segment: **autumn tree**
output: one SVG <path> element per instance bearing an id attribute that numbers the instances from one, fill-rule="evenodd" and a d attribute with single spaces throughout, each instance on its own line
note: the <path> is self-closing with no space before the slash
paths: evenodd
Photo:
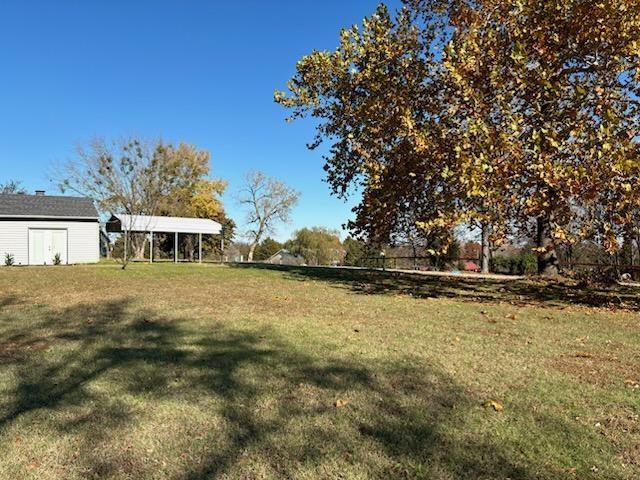
<path id="1" fill-rule="evenodd" d="M 208 151 L 199 149 L 195 146 L 181 143 L 177 147 L 167 146 L 166 155 L 176 161 L 178 174 L 181 179 L 162 200 L 159 207 L 159 215 L 195 218 L 203 218 L 215 220 L 223 225 L 225 239 L 230 240 L 233 236 L 234 222 L 226 216 L 221 198 L 227 186 L 226 181 L 210 177 L 210 155 Z M 181 244 L 188 258 L 194 260 L 197 242 L 194 235 L 182 235 Z M 203 240 L 203 249 L 209 251 L 218 251 L 219 239 L 206 236 Z"/>
<path id="2" fill-rule="evenodd" d="M 159 140 L 147 140 L 132 138 L 109 141 L 98 138 L 78 148 L 76 157 L 63 166 L 54 176 L 63 192 L 72 191 L 94 199 L 100 211 L 105 213 L 109 212 L 151 216 L 161 214 L 169 215 L 202 216 L 208 218 L 223 219 L 224 213 L 219 196 L 224 189 L 224 182 L 209 179 L 209 153 L 181 143 L 176 147 Z M 130 240 L 127 250 L 131 247 L 133 256 L 143 258 L 146 242 L 146 234 L 132 234 L 125 229 L 124 236 Z"/>
<path id="3" fill-rule="evenodd" d="M 638 207 L 638 196 L 631 186 L 637 183 L 639 170 L 637 137 L 638 127 L 638 61 L 640 34 L 640 4 L 636 1 L 594 3 L 577 0 L 546 2 L 523 0 L 516 2 L 415 2 L 427 16 L 446 3 L 454 34 L 446 52 L 446 61 L 469 88 L 471 100 L 491 101 L 490 115 L 466 115 L 466 119 L 477 121 L 483 135 L 488 131 L 494 148 L 493 162 L 484 162 L 477 154 L 471 158 L 500 167 L 491 174 L 500 181 L 488 192 L 509 210 L 506 217 L 521 231 L 535 237 L 540 274 L 557 274 L 557 246 L 597 235 L 602 237 L 606 250 L 615 251 L 618 247 L 618 236 L 631 222 L 631 216 Z M 470 143 L 474 149 L 479 143 L 477 134 Z"/>
<path id="4" fill-rule="evenodd" d="M 424 235 L 446 239 L 454 225 L 464 223 L 481 225 L 486 260 L 489 240 L 498 243 L 509 235 L 525 233 L 535 238 L 540 274 L 557 274 L 557 246 L 597 235 L 611 252 L 618 248 L 618 237 L 628 230 L 639 207 L 638 178 L 638 84 L 639 6 L 637 1 L 591 3 L 580 0 L 541 2 L 534 0 L 511 2 L 448 0 L 409 0 L 393 19 L 383 5 L 359 27 L 341 31 L 339 47 L 333 52 L 315 51 L 301 60 L 286 92 L 276 92 L 276 101 L 292 110 L 292 118 L 310 116 L 320 120 L 313 148 L 323 141 L 332 142 L 325 167 L 329 183 L 337 194 L 344 195 L 354 186 L 364 193 L 351 229 L 379 241 L 398 233 L 407 219 Z"/>
<path id="5" fill-rule="evenodd" d="M 278 223 L 287 223 L 290 218 L 291 211 L 298 201 L 300 194 L 279 180 L 268 177 L 263 172 L 251 171 L 245 177 L 245 182 L 240 194 L 239 200 L 247 209 L 247 215 L 246 222 L 248 226 L 248 233 L 250 244 L 247 260 L 252 261 L 257 246 L 265 235 L 272 233 Z"/>
<path id="6" fill-rule="evenodd" d="M 454 144 L 446 135 L 446 125 L 442 122 L 444 86 L 442 79 L 445 70 L 437 54 L 437 46 L 441 40 L 437 21 L 418 25 L 415 11 L 403 8 L 394 20 L 382 4 L 374 14 L 363 21 L 362 28 L 356 26 L 341 31 L 339 47 L 334 51 L 315 51 L 298 62 L 296 75 L 288 84 L 288 91 L 275 93 L 275 100 L 292 111 L 291 120 L 307 116 L 321 120 L 311 149 L 326 141 L 331 143 L 325 166 L 328 182 L 336 195 L 346 196 L 354 190 L 362 192 L 362 201 L 354 208 L 355 220 L 348 225 L 353 233 L 371 243 L 383 244 L 415 239 L 415 235 L 440 238 L 443 250 L 447 249 L 451 230 L 462 214 L 459 186 L 451 180 L 451 160 Z"/>

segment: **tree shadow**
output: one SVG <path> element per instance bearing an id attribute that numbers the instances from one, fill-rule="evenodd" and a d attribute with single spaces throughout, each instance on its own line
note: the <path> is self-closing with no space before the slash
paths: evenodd
<path id="1" fill-rule="evenodd" d="M 608 307 L 640 311 L 640 296 L 637 289 L 622 286 L 602 287 L 584 287 L 572 282 L 537 280 L 499 280 L 450 276 L 430 276 L 404 272 L 332 267 L 307 267 L 239 263 L 232 266 L 236 268 L 254 268 L 281 271 L 287 273 L 287 278 L 302 281 L 311 279 L 328 282 L 347 288 L 356 293 L 376 295 L 393 294 L 404 294 L 419 298 L 454 298 L 464 301 L 490 303 L 508 302 L 515 305 L 528 306 L 544 304 L 548 306 L 561 308 L 569 306 Z"/>
<path id="2" fill-rule="evenodd" d="M 38 309 L 38 320 L 22 327 L 14 323 L 2 342 L 15 347 L 1 360 L 0 369 L 12 371 L 16 382 L 0 387 L 0 439 L 15 425 L 42 432 L 47 429 L 79 439 L 78 452 L 62 452 L 68 469 L 89 478 L 154 478 L 158 467 L 141 459 L 145 452 L 138 448 L 110 455 L 113 439 L 124 436 L 132 424 L 148 421 L 154 407 L 163 401 L 199 410 L 217 419 L 220 425 L 205 427 L 198 442 L 188 436 L 181 439 L 190 454 L 173 465 L 174 472 L 165 476 L 178 480 L 214 478 L 222 475 L 243 478 L 261 475 L 295 478 L 303 474 L 321 477 L 338 477 L 342 468 L 353 468 L 356 476 L 410 478 L 494 478 L 537 479 L 546 459 L 532 460 L 486 435 L 468 430 L 467 417 L 477 414 L 483 400 L 440 368 L 413 357 L 397 363 L 366 362 L 330 355 L 320 358 L 289 342 L 272 329 L 243 330 L 221 324 L 205 329 L 195 329 L 184 319 L 137 307 L 133 299 L 123 298 L 107 302 L 76 305 L 58 310 L 47 308 Z M 548 420 L 569 430 L 576 429 L 556 417 Z M 177 428 L 189 419 L 177 408 Z M 334 401 L 344 398 L 347 404 L 336 408 Z M 584 437 L 575 431 L 576 448 Z M 178 428 L 174 436 L 187 435 Z"/>

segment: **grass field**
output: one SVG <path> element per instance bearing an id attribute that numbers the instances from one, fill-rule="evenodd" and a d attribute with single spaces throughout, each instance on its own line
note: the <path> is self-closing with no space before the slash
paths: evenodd
<path id="1" fill-rule="evenodd" d="M 633 291 L 590 290 L 529 282 L 501 283 L 415 277 L 329 269 L 278 270 L 188 265 L 132 265 L 126 272 L 111 264 L 85 267 L 0 268 L 0 479 L 69 479 L 338 478 L 519 479 L 640 479 L 640 297 Z"/>

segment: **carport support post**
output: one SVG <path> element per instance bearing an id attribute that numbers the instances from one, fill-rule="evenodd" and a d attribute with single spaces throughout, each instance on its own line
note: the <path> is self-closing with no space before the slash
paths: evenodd
<path id="1" fill-rule="evenodd" d="M 175 232 L 174 245 L 174 263 L 177 263 L 178 261 L 178 232 Z"/>
<path id="2" fill-rule="evenodd" d="M 150 235 L 150 256 L 149 254 L 150 263 L 153 263 L 153 233 L 151 230 Z"/>
<path id="3" fill-rule="evenodd" d="M 199 263 L 202 263 L 202 233 L 199 233 Z"/>

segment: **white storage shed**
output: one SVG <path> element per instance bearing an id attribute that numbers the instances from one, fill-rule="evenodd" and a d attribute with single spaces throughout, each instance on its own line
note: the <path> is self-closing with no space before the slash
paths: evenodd
<path id="1" fill-rule="evenodd" d="M 36 195 L 18 194 L 0 194 L 0 265 L 4 265 L 5 255 L 13 256 L 14 265 L 44 265 L 53 264 L 57 255 L 61 264 L 94 263 L 99 261 L 99 217 L 92 200 L 88 198 L 45 195 L 43 191 L 37 191 Z"/>

